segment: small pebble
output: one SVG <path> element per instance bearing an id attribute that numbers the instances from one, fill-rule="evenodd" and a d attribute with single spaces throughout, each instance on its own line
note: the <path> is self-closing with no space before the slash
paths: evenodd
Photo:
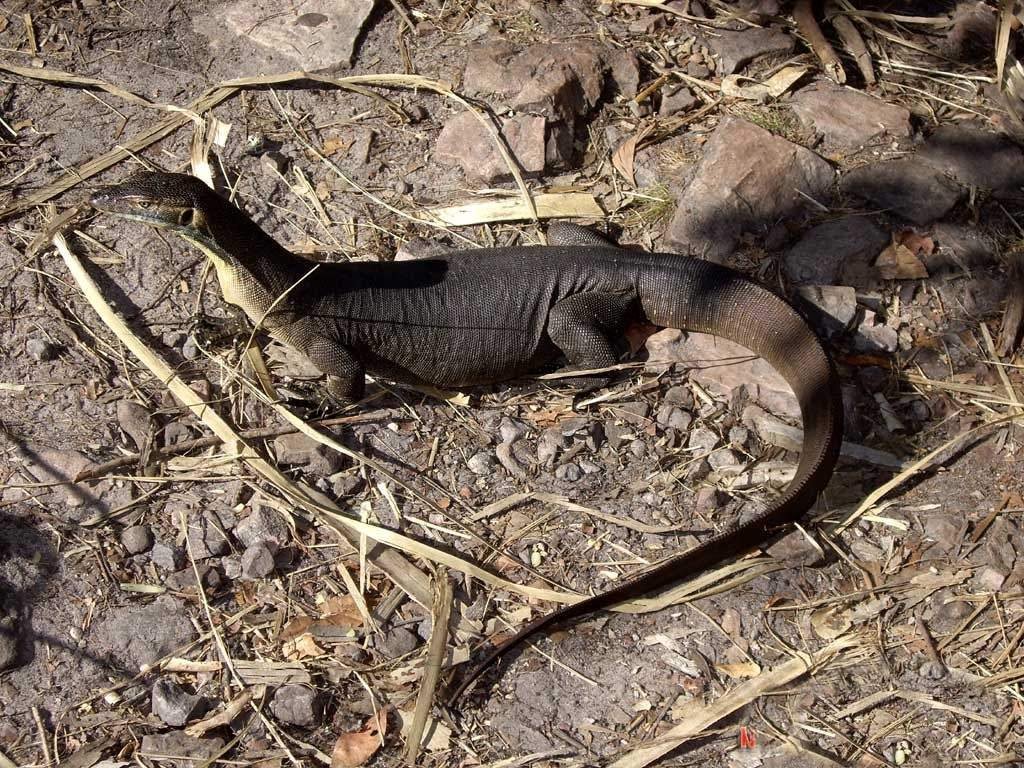
<path id="1" fill-rule="evenodd" d="M 31 357 L 40 362 L 48 362 L 54 360 L 58 356 L 59 348 L 47 340 L 38 338 L 31 338 L 26 343 L 26 350 Z"/>
<path id="2" fill-rule="evenodd" d="M 126 551 L 133 555 L 140 554 L 147 551 L 153 546 L 154 538 L 150 526 L 144 524 L 127 527 L 121 533 L 120 540 Z"/>
<path id="3" fill-rule="evenodd" d="M 581 470 L 577 464 L 571 462 L 559 466 L 555 472 L 556 479 L 570 483 L 578 481 L 581 475 Z"/>
<path id="4" fill-rule="evenodd" d="M 467 462 L 468 468 L 475 474 L 482 476 L 488 476 L 492 474 L 496 463 L 494 458 L 490 453 L 483 451 L 479 451 L 472 456 Z"/>

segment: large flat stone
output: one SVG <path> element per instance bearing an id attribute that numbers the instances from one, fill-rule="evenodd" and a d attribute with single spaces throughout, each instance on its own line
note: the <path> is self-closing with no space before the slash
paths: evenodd
<path id="1" fill-rule="evenodd" d="M 919 158 L 963 184 L 993 190 L 999 198 L 1024 198 L 1024 153 L 1019 146 L 1003 136 L 973 126 L 963 125 L 943 125 L 936 129 L 917 154 Z"/>
<path id="2" fill-rule="evenodd" d="M 289 68 L 313 72 L 334 70 L 350 64 L 360 32 L 374 5 L 374 0 L 311 0 L 298 4 L 283 4 L 274 0 L 239 0 L 232 3 L 214 8 L 208 15 L 197 20 L 196 27 L 207 35 L 212 44 L 229 45 L 241 39 L 254 44 L 253 56 L 241 58 L 240 76 L 279 72 Z"/>
<path id="3" fill-rule="evenodd" d="M 651 360 L 666 360 L 677 361 L 691 367 L 690 377 L 700 385 L 729 399 L 739 387 L 745 387 L 749 397 L 771 412 L 781 416 L 799 418 L 800 412 L 796 398 L 787 382 L 769 363 L 742 346 L 721 337 L 695 332 L 683 333 L 675 329 L 665 329 L 648 338 L 646 345 Z"/>
<path id="4" fill-rule="evenodd" d="M 448 165 L 457 165 L 462 168 L 468 180 L 478 183 L 489 183 L 511 177 L 509 169 L 490 133 L 472 113 L 464 112 L 448 121 L 437 138 L 433 153 L 435 161 Z M 502 122 L 501 131 L 511 151 L 526 176 L 537 175 L 544 170 L 546 157 L 545 118 L 537 115 L 520 115 Z"/>
<path id="5" fill-rule="evenodd" d="M 673 250 L 698 253 L 720 262 L 730 253 L 744 232 L 764 232 L 781 219 L 795 215 L 809 205 L 805 195 L 822 202 L 829 200 L 834 177 L 832 167 L 814 152 L 779 137 L 745 120 L 730 117 L 721 123 L 705 146 L 704 155 L 691 182 L 679 200 L 676 211 L 665 237 L 666 245 Z"/>
<path id="6" fill-rule="evenodd" d="M 840 283 L 863 288 L 870 280 L 872 263 L 879 253 L 890 241 L 889 235 L 864 217 L 850 216 L 823 223 L 809 230 L 783 257 L 783 267 L 789 280 L 796 285 L 829 285 Z"/>
<path id="7" fill-rule="evenodd" d="M 794 50 L 796 41 L 787 33 L 779 27 L 753 27 L 737 31 L 725 30 L 717 30 L 708 36 L 707 43 L 719 58 L 721 65 L 720 73 L 726 75 L 734 73 L 758 57 L 775 53 L 788 53 Z"/>
<path id="8" fill-rule="evenodd" d="M 923 225 L 940 219 L 956 205 L 962 194 L 961 187 L 935 168 L 913 157 L 908 157 L 861 166 L 846 173 L 839 184 L 844 192 L 866 200 L 882 209 L 894 212 L 901 217 L 916 224 Z"/>
<path id="9" fill-rule="evenodd" d="M 792 99 L 791 106 L 803 124 L 821 135 L 827 143 L 845 147 L 860 147 L 886 135 L 902 139 L 911 135 L 910 113 L 906 108 L 888 103 L 855 89 L 822 83 L 812 87 L 801 89 Z"/>

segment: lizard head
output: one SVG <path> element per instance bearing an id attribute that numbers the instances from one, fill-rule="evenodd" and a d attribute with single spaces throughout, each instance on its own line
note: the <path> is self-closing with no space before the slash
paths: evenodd
<path id="1" fill-rule="evenodd" d="M 90 204 L 96 210 L 161 228 L 175 230 L 182 234 L 197 235 L 207 230 L 207 201 L 216 194 L 200 180 L 190 175 L 147 171 L 134 173 L 122 182 L 101 189 L 91 196 Z"/>

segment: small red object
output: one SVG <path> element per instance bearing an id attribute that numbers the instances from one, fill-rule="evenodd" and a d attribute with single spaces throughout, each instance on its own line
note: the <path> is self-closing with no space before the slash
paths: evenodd
<path id="1" fill-rule="evenodd" d="M 756 732 L 742 725 L 739 730 L 739 746 L 742 748 L 749 748 L 751 749 L 756 747 Z"/>

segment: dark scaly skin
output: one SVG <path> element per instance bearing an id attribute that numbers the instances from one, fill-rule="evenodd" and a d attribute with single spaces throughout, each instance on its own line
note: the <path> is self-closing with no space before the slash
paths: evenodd
<path id="1" fill-rule="evenodd" d="M 514 379 L 563 354 L 573 369 L 601 369 L 617 362 L 613 342 L 631 320 L 717 335 L 741 344 L 767 360 L 790 384 L 800 405 L 805 439 L 795 477 L 780 497 L 760 515 L 605 591 L 540 617 L 490 653 L 456 688 L 453 700 L 494 660 L 539 631 L 673 584 L 766 541 L 803 516 L 826 485 L 837 459 L 842 435 L 842 406 L 838 379 L 832 361 L 812 329 L 784 299 L 726 267 L 688 257 L 621 250 L 588 231 L 569 225 L 553 226 L 551 233 L 562 245 L 468 250 L 421 261 L 318 264 L 285 251 L 239 210 L 190 175 L 145 173 L 100 191 L 90 200 L 96 209 L 177 232 L 213 259 L 225 299 L 243 309 L 250 320 L 309 357 L 328 377 L 329 392 L 343 401 L 362 396 L 365 371 L 403 382 L 455 388 Z M 586 377 L 585 382 L 600 383 L 604 378 Z"/>

